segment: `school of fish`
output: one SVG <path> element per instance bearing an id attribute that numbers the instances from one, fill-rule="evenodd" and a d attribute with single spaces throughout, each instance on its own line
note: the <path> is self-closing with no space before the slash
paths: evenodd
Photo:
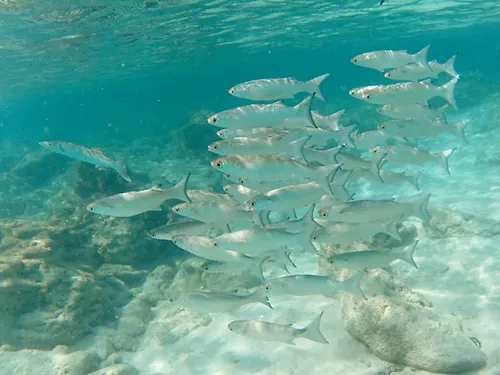
<path id="1" fill-rule="evenodd" d="M 382 72 L 385 77 L 398 83 L 353 88 L 348 92 L 353 98 L 379 105 L 376 112 L 388 118 L 374 130 L 360 133 L 356 125 L 340 126 L 343 110 L 326 116 L 310 109 L 315 100 L 326 101 L 320 86 L 330 74 L 324 74 L 305 82 L 291 77 L 254 80 L 238 84 L 228 90 L 230 95 L 259 102 L 217 113 L 207 119 L 208 124 L 215 127 L 221 140 L 208 145 L 208 150 L 217 155 L 210 165 L 230 182 L 219 192 L 188 189 L 189 174 L 172 188 L 165 189 L 155 186 L 145 190 L 127 192 L 103 198 L 89 204 L 87 208 L 91 213 L 115 217 L 130 217 L 149 211 L 162 210 L 162 204 L 168 200 L 183 201 L 170 208 L 177 215 L 166 224 L 148 232 L 152 239 L 170 241 L 183 250 L 211 262 L 210 269 L 232 272 L 243 269 L 253 273 L 263 282 L 261 286 L 246 294 L 217 293 L 208 291 L 180 291 L 170 296 L 171 302 L 205 314 L 233 311 L 246 304 L 258 303 L 273 309 L 268 296 L 275 294 L 298 296 L 320 295 L 330 297 L 338 293 L 349 293 L 355 297 L 365 299 L 360 283 L 366 270 L 378 268 L 389 270 L 392 262 L 401 260 L 417 268 L 413 255 L 419 240 L 404 246 L 396 225 L 413 216 L 424 221 L 430 220 L 427 210 L 430 194 L 419 193 L 405 200 L 385 199 L 355 199 L 355 193 L 346 186 L 361 179 L 374 184 L 399 185 L 407 183 L 420 192 L 419 178 L 423 170 L 414 175 L 382 169 L 385 165 L 423 165 L 434 162 L 450 174 L 448 162 L 456 147 L 445 150 L 432 150 L 407 145 L 409 140 L 429 139 L 447 133 L 456 134 L 464 143 L 467 120 L 453 124 L 447 121 L 445 113 L 449 106 L 456 108 L 454 90 L 459 78 L 454 67 L 456 55 L 443 64 L 427 60 L 429 45 L 413 55 L 405 51 L 386 50 L 363 53 L 350 59 L 353 64 Z M 328 277 L 311 274 L 294 274 L 294 256 L 302 251 L 318 257 L 321 244 L 349 245 L 354 241 L 372 242 L 377 233 L 385 233 L 402 243 L 399 247 L 341 253 L 330 259 L 336 266 L 357 271 L 351 278 L 341 281 Z M 230 331 L 253 339 L 293 344 L 295 339 L 302 338 L 325 344 L 329 343 L 320 330 L 322 312 L 304 328 L 258 320 L 235 320 L 227 325 Z M 50 141 L 39 144 L 51 151 L 104 168 L 114 169 L 125 180 L 130 181 L 125 164 L 106 156 L 100 151 L 65 142 Z M 266 268 L 282 268 L 284 276 L 266 278 Z M 430 81 L 442 74 L 452 77 L 444 85 L 436 86 Z M 431 108 L 427 102 L 436 96 L 445 99 L 446 105 Z M 303 92 L 308 96 L 294 106 L 285 104 L 284 99 L 292 100 Z"/>

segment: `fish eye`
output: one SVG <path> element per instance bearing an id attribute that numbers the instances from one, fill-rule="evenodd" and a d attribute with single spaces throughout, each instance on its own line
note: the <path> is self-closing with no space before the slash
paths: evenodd
<path id="1" fill-rule="evenodd" d="M 225 134 L 224 133 L 221 129 L 221 131 L 218 131 L 217 134 L 220 138 L 221 137 Z"/>
<path id="2" fill-rule="evenodd" d="M 315 241 L 318 239 L 318 236 L 315 234 L 312 235 L 312 240 Z"/>
<path id="3" fill-rule="evenodd" d="M 175 244 L 177 244 L 177 240 L 176 239 L 172 239 L 172 242 Z"/>
<path id="4" fill-rule="evenodd" d="M 223 189 L 225 192 L 228 192 L 229 188 L 228 186 L 224 186 Z"/>
<path id="5" fill-rule="evenodd" d="M 328 215 L 329 214 L 325 211 L 322 211 L 319 213 L 321 217 L 327 217 Z"/>
<path id="6" fill-rule="evenodd" d="M 215 124 L 217 122 L 217 118 L 214 114 L 214 116 L 210 117 L 208 121 L 210 124 Z"/>
<path id="7" fill-rule="evenodd" d="M 375 153 L 373 154 L 377 153 L 377 151 L 379 150 L 375 149 L 370 150 L 373 152 L 371 153 Z"/>
<path id="8" fill-rule="evenodd" d="M 264 288 L 267 292 L 268 291 L 270 290 L 270 287 L 267 285 L 265 285 Z"/>
<path id="9" fill-rule="evenodd" d="M 214 241 L 210 244 L 214 247 L 218 247 L 218 242 L 216 241 Z"/>
<path id="10" fill-rule="evenodd" d="M 213 146 L 214 151 L 215 150 L 218 149 L 218 145 L 216 144 L 214 145 Z"/>
<path id="11" fill-rule="evenodd" d="M 169 298 L 170 303 L 171 302 L 174 302 L 174 299 L 173 298 Z"/>
<path id="12" fill-rule="evenodd" d="M 230 94 L 234 94 L 235 92 L 234 88 L 231 88 L 229 91 Z"/>
<path id="13" fill-rule="evenodd" d="M 353 61 L 355 63 L 359 60 L 356 58 L 354 58 Z"/>
<path id="14" fill-rule="evenodd" d="M 252 201 L 248 204 L 252 207 L 255 207 L 256 204 L 255 201 Z"/>
<path id="15" fill-rule="evenodd" d="M 355 94 L 355 90 L 352 90 L 348 93 L 352 96 L 356 95 Z"/>
<path id="16" fill-rule="evenodd" d="M 385 129 L 387 127 L 385 126 L 387 125 L 384 124 L 380 125 L 381 130 L 382 129 Z"/>
<path id="17" fill-rule="evenodd" d="M 180 212 L 180 208 L 177 207 L 173 208 L 174 213 L 175 212 L 178 213 Z"/>
<path id="18" fill-rule="evenodd" d="M 150 236 L 154 238 L 156 237 L 156 234 L 155 233 L 151 233 Z"/>
<path id="19" fill-rule="evenodd" d="M 90 211 L 94 211 L 94 209 L 95 205 L 93 204 L 92 204 L 88 206 L 88 208 Z"/>
<path id="20" fill-rule="evenodd" d="M 220 168 L 222 167 L 222 163 L 219 161 L 218 161 L 214 163 L 214 165 L 216 168 Z"/>
<path id="21" fill-rule="evenodd" d="M 366 99 L 370 99 L 371 98 L 371 94 L 366 94 L 365 97 Z"/>

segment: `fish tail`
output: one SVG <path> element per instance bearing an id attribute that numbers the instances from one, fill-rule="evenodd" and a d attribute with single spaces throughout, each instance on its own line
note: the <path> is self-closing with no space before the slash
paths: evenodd
<path id="1" fill-rule="evenodd" d="M 321 319 L 324 313 L 325 312 L 321 312 L 311 323 L 301 330 L 300 336 L 303 338 L 308 339 L 312 341 L 325 344 L 329 343 L 323 335 L 320 330 Z"/>
<path id="2" fill-rule="evenodd" d="M 360 272 L 359 272 L 354 276 L 346 280 L 342 283 L 343 289 L 345 291 L 349 293 L 355 297 L 363 299 L 367 299 L 360 287 L 360 283 L 365 273 L 366 272 L 362 271 Z"/>
<path id="3" fill-rule="evenodd" d="M 458 76 L 458 74 L 455 70 L 454 65 L 456 59 L 456 55 L 453 56 L 443 64 L 444 71 L 451 76 L 454 77 Z"/>
<path id="4" fill-rule="evenodd" d="M 353 172 L 352 170 L 350 171 L 345 171 L 346 173 L 336 180 L 334 179 L 331 184 L 330 186 L 336 198 L 343 202 L 347 202 L 353 199 L 353 196 L 347 191 L 346 186 L 345 186 L 351 176 Z"/>
<path id="5" fill-rule="evenodd" d="M 455 101 L 454 93 L 455 87 L 460 77 L 460 75 L 456 75 L 454 78 L 447 83 L 443 85 L 438 88 L 441 92 L 441 96 L 451 104 L 455 109 L 459 109 L 458 108 Z"/>
<path id="6" fill-rule="evenodd" d="M 402 240 L 397 228 L 397 222 L 395 221 L 391 221 L 384 224 L 384 233 L 385 233 L 398 240 L 401 242 L 402 242 Z"/>
<path id="7" fill-rule="evenodd" d="M 374 177 L 382 183 L 384 183 L 383 179 L 381 175 L 380 171 L 382 167 L 386 162 L 384 158 L 379 159 L 371 158 L 370 170 Z"/>
<path id="8" fill-rule="evenodd" d="M 425 47 L 420 51 L 414 55 L 415 61 L 417 63 L 424 64 L 422 65 L 426 66 L 428 65 L 427 56 L 430 45 L 428 45 Z"/>
<path id="9" fill-rule="evenodd" d="M 115 167 L 116 172 L 124 179 L 128 182 L 131 182 L 131 178 L 129 177 L 126 164 L 122 161 L 117 161 Z"/>
<path id="10" fill-rule="evenodd" d="M 273 251 L 275 255 L 275 259 L 279 262 L 286 266 L 290 266 L 294 268 L 297 268 L 296 264 L 292 261 L 290 257 L 290 253 L 284 248 L 279 250 Z"/>
<path id="11" fill-rule="evenodd" d="M 299 161 L 303 162 L 307 165 L 310 165 L 309 164 L 304 152 L 304 148 L 307 143 L 311 138 L 313 136 L 308 136 L 298 139 L 297 139 L 289 143 L 291 147 L 292 151 L 293 158 Z"/>
<path id="12" fill-rule="evenodd" d="M 322 93 L 321 89 L 321 85 L 326 78 L 331 74 L 327 73 L 319 76 L 308 81 L 305 83 L 311 87 L 310 89 L 311 91 L 316 93 L 317 98 L 323 101 L 325 101 L 325 99 Z"/>
<path id="13" fill-rule="evenodd" d="M 185 202 L 192 202 L 192 201 L 187 194 L 187 184 L 189 180 L 191 173 L 189 173 L 173 187 L 164 191 L 167 193 L 167 198 L 164 200 L 171 199 L 177 199 L 181 200 Z"/>
<path id="14" fill-rule="evenodd" d="M 414 176 L 410 176 L 408 177 L 408 181 L 419 191 L 420 191 L 419 182 L 420 177 L 422 174 L 424 170 L 425 169 L 421 169 L 418 174 Z"/>
<path id="15" fill-rule="evenodd" d="M 414 243 L 406 247 L 403 251 L 400 259 L 408 263 L 416 268 L 419 268 L 416 264 L 413 255 L 414 257 L 414 251 L 416 247 L 419 242 L 417 239 Z"/>
<path id="16" fill-rule="evenodd" d="M 426 222 L 429 221 L 429 217 L 427 209 L 428 202 L 430 198 L 431 194 L 429 192 L 428 194 L 422 195 L 418 195 L 409 202 L 413 205 L 413 207 L 412 214 Z"/>
<path id="17" fill-rule="evenodd" d="M 459 122 L 455 124 L 457 135 L 466 143 L 468 143 L 468 141 L 465 134 L 465 129 L 469 123 L 469 121 L 467 118 L 466 120 Z"/>
<path id="18" fill-rule="evenodd" d="M 449 157 L 453 154 L 457 147 L 456 147 L 449 149 L 442 152 L 433 154 L 435 156 L 438 163 L 440 165 L 444 168 L 447 173 L 451 175 L 449 168 L 449 164 L 448 161 Z"/>
<path id="19" fill-rule="evenodd" d="M 330 182 L 335 174 L 341 166 L 341 164 L 334 164 L 318 167 L 317 166 L 316 172 L 317 170 L 317 176 L 316 181 L 330 196 L 334 196 L 334 193 L 331 187 Z"/>
<path id="20" fill-rule="evenodd" d="M 252 262 L 252 266 L 251 269 L 256 276 L 261 280 L 264 281 L 265 279 L 263 273 L 263 267 L 265 262 L 270 259 L 270 256 L 265 256 L 263 257 L 255 258 L 255 261 Z"/>
<path id="21" fill-rule="evenodd" d="M 255 291 L 250 295 L 250 301 L 260 303 L 272 309 L 273 309 L 272 305 L 271 305 L 265 288 L 261 287 Z"/>
<path id="22" fill-rule="evenodd" d="M 311 108 L 313 100 L 316 95 L 316 93 L 314 92 L 311 94 L 301 102 L 294 106 L 294 110 L 298 112 L 304 112 L 307 119 L 309 123 L 312 127 L 317 128 L 317 125 L 316 125 L 312 116 Z"/>

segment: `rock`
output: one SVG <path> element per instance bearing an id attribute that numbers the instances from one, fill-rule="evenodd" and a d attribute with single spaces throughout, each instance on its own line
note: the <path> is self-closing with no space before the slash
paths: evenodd
<path id="1" fill-rule="evenodd" d="M 142 291 L 141 295 L 148 300 L 151 305 L 156 305 L 160 301 L 166 300 L 170 287 L 174 278 L 177 273 L 177 269 L 172 266 L 168 265 L 161 265 L 156 267 L 153 271 L 149 273 L 142 287 Z"/>
<path id="2" fill-rule="evenodd" d="M 100 359 L 98 355 L 92 352 L 84 351 L 80 351 L 65 355 L 56 355 L 53 360 L 54 364 L 54 369 L 58 375 L 66 374 L 70 375 L 86 375 L 91 372 L 95 370 L 99 367 Z"/>
<path id="3" fill-rule="evenodd" d="M 99 269 L 97 273 L 99 277 L 113 277 L 118 279 L 124 282 L 127 286 L 132 287 L 136 286 L 142 283 L 147 275 L 147 271 L 143 270 L 135 270 L 132 266 L 128 265 L 114 264 L 103 264 Z"/>
<path id="4" fill-rule="evenodd" d="M 380 358 L 386 361 L 419 369 L 440 373 L 456 373 L 481 369 L 486 363 L 486 356 L 469 338 L 462 330 L 459 322 L 435 314 L 428 302 L 382 270 L 376 270 L 368 273 L 363 280 L 362 288 L 367 296 L 372 296 L 367 300 L 358 299 L 346 294 L 342 296 L 342 316 L 346 330 L 355 338 L 367 345 L 372 352 Z"/>
<path id="5" fill-rule="evenodd" d="M 137 375 L 140 373 L 137 369 L 130 365 L 126 364 L 116 364 L 111 366 L 103 368 L 97 371 L 93 372 L 87 375 Z"/>

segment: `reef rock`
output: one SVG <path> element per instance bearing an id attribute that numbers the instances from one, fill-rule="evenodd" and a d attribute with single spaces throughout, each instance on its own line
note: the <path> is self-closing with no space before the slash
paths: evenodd
<path id="1" fill-rule="evenodd" d="M 137 375 L 140 373 L 137 369 L 130 365 L 126 364 L 116 364 L 99 370 L 91 373 L 87 375 Z"/>

